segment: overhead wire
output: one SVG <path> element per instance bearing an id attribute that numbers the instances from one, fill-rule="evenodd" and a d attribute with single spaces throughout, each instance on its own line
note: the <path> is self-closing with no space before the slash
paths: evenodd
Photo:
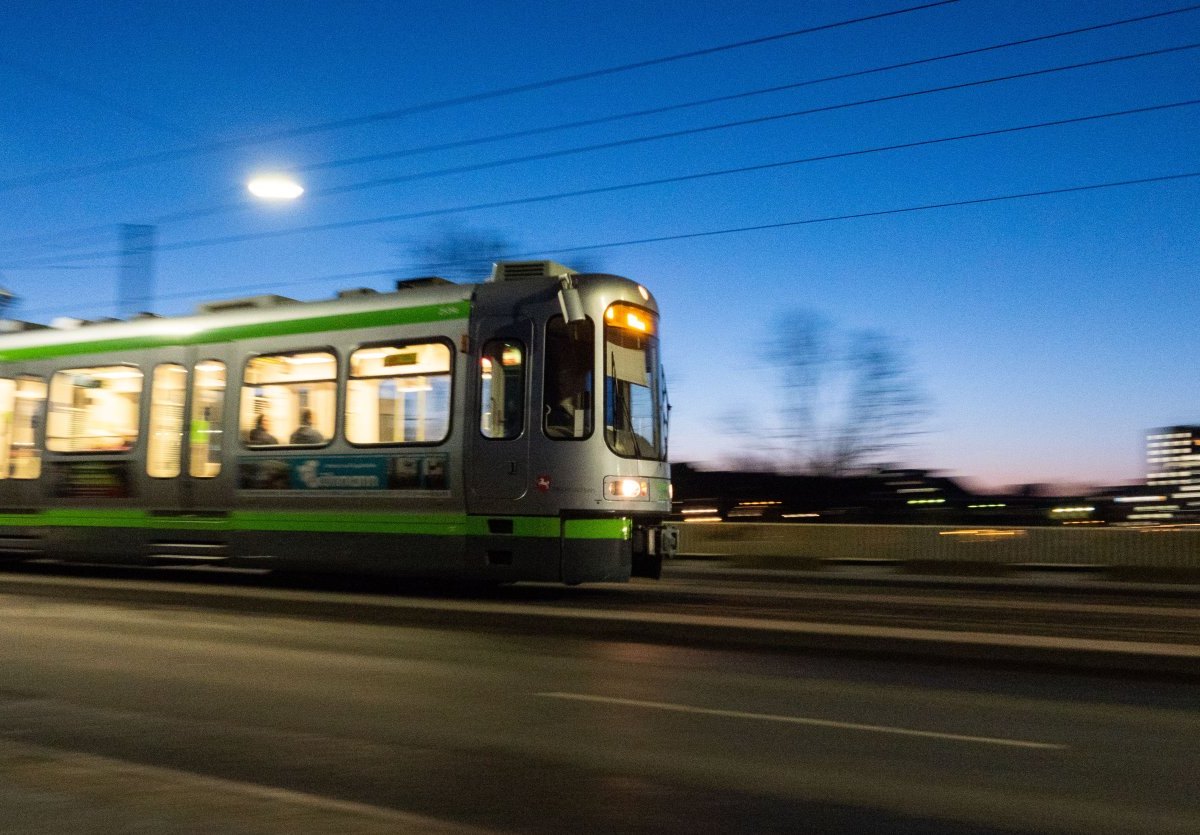
<path id="1" fill-rule="evenodd" d="M 1200 43 L 1096 60 L 901 93 L 893 94 L 714 124 L 627 138 L 479 163 L 474 163 L 335 186 L 313 191 L 312 196 L 321 197 L 450 175 L 485 170 L 502 166 L 557 158 L 706 133 L 882 103 L 1062 72 L 1200 48 Z"/>
<path id="2" fill-rule="evenodd" d="M 806 218 L 770 223 L 713 229 L 579 245 L 542 247 L 532 251 L 507 253 L 503 257 L 514 259 L 594 251 L 659 243 L 782 229 L 958 208 L 1146 185 L 1180 182 L 1200 178 L 1200 170 L 1148 177 L 1121 180 L 922 204 L 911 206 Z M 231 292 L 259 291 L 316 284 L 348 279 L 397 275 L 399 269 L 333 274 L 295 281 L 264 283 L 250 287 L 241 284 L 227 288 Z M 200 293 L 190 291 L 158 297 L 175 300 L 200 297 Z M 459 265 L 464 261 L 447 261 L 426 265 L 435 269 Z M 56 313 L 69 308 L 31 310 L 23 315 Z M 221 288 L 210 288 L 204 294 L 210 297 Z"/>
<path id="3" fill-rule="evenodd" d="M 43 67 L 17 60 L 0 51 L 0 65 L 34 78 L 43 84 L 63 90 L 145 126 L 183 138 L 194 139 L 194 133 L 177 124 L 108 97 Z"/>
<path id="4" fill-rule="evenodd" d="M 985 46 L 875 67 L 735 93 L 546 126 L 537 126 L 520 130 L 373 154 L 295 166 L 288 171 L 302 173 L 365 164 L 429 153 L 462 148 L 586 127 L 593 127 L 634 118 L 638 118 L 769 94 L 794 90 L 825 83 L 857 78 L 1041 42 L 1192 12 L 1200 10 L 1200 4 L 1190 6 Z"/>
<path id="5" fill-rule="evenodd" d="M 537 91 L 617 74 L 832 30 L 956 4 L 960 0 L 933 0 L 921 4 L 709 47 L 531 82 L 446 98 L 369 114 L 307 125 L 225 140 L 221 140 L 96 164 L 70 167 L 0 181 L 0 192 L 26 187 L 66 181 L 99 174 L 108 173 L 205 154 L 330 132 L 398 119 L 403 117 Z"/>
<path id="6" fill-rule="evenodd" d="M 826 223 L 890 216 L 942 209 L 963 207 L 1124 187 L 1181 181 L 1200 177 L 1200 170 L 1181 173 L 1059 188 L 917 205 L 908 207 L 862 212 L 697 232 L 640 238 L 599 244 L 543 249 L 538 251 L 550 254 L 591 251 L 621 247 L 787 228 Z M 511 257 L 527 257 L 527 253 L 519 253 Z"/>
<path id="7" fill-rule="evenodd" d="M 1187 101 L 1085 117 L 1057 120 L 1014 128 L 999 129 L 896 145 L 730 169 L 726 169 L 525 197 L 287 228 L 159 244 L 155 251 L 173 251 L 353 228 L 559 200 L 743 172 L 931 144 L 935 144 L 1123 115 L 1188 106 L 1194 102 Z M 1200 49 L 1200 43 L 1184 45 L 959 83 L 761 117 L 585 146 L 584 150 L 619 147 L 642 142 L 744 126 L 951 91 L 1178 52 Z M 3 266 L 6 270 L 54 262 L 66 263 L 116 257 L 121 254 L 119 250 L 18 259 Z M 388 180 L 387 184 L 476 170 L 497 164 L 480 163 L 436 172 L 420 172 Z M 525 161 L 582 152 L 577 148 L 524 156 Z"/>
<path id="8" fill-rule="evenodd" d="M 796 82 L 598 117 L 392 151 L 326 161 L 291 167 L 289 171 L 301 173 L 345 167 L 456 149 L 604 124 L 801 88 L 818 84 L 861 77 L 1073 36 L 1192 12 L 1200 10 L 1200 4 L 1184 7 L 975 48 Z M 245 201 L 206 205 L 177 211 L 149 219 L 149 223 L 158 225 L 205 217 L 246 208 Z M 61 245 L 61 237 L 109 232 L 112 224 L 15 238 L 0 243 L 6 246 L 18 246 L 32 242 L 39 243 L 54 235 L 59 249 L 71 249 Z M 309 192 L 308 199 L 371 186 L 354 184 L 327 190 Z M 545 158 L 535 155 L 531 157 L 516 157 L 482 164 L 491 167 Z M 561 155 L 591 150 L 592 146 L 551 153 Z M 457 167 L 443 170 L 446 174 L 481 169 Z M 428 172 L 417 177 L 439 176 L 443 172 Z"/>

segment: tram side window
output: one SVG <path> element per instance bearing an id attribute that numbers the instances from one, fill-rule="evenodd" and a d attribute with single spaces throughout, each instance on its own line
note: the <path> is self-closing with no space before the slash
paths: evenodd
<path id="1" fill-rule="evenodd" d="M 544 432 L 547 437 L 555 439 L 577 439 L 589 437 L 592 433 L 594 370 L 594 325 L 590 319 L 567 324 L 562 316 L 555 316 L 548 322 L 545 355 L 544 408 Z"/>
<path id="2" fill-rule="evenodd" d="M 427 342 L 369 346 L 358 350 L 351 355 L 346 407 L 346 437 L 353 444 L 420 444 L 439 443 L 448 436 L 450 427 L 451 349 L 445 342 Z"/>
<path id="3" fill-rule="evenodd" d="M 20 480 L 34 480 L 39 478 L 41 473 L 41 451 L 38 439 L 38 430 L 43 418 L 47 392 L 45 381 L 35 377 L 18 377 L 15 384 L 15 401 L 13 405 L 11 438 L 10 469 L 12 478 Z"/>
<path id="4" fill-rule="evenodd" d="M 521 343 L 509 340 L 492 340 L 484 345 L 481 360 L 481 404 L 480 425 L 483 436 L 492 439 L 510 440 L 519 437 L 523 431 L 524 417 L 525 377 L 524 349 Z"/>
<path id="5" fill-rule="evenodd" d="M 191 419 L 189 437 L 189 475 L 199 478 L 213 478 L 220 474 L 223 433 L 223 422 L 226 382 L 226 365 L 220 361 L 210 360 L 196 363 L 193 387 Z"/>
<path id="6" fill-rule="evenodd" d="M 143 372 L 132 366 L 113 365 L 109 366 L 70 369 L 56 372 L 51 379 L 46 443 L 49 450 L 59 452 L 105 452 L 129 450 L 136 443 L 138 435 L 139 403 L 143 382 Z"/>
<path id="7" fill-rule="evenodd" d="M 334 432 L 336 409 L 336 386 L 337 364 L 336 357 L 331 351 L 310 351 L 254 357 L 247 362 L 240 406 L 240 430 L 247 445 L 253 447 L 284 445 L 322 446 L 328 443 Z"/>

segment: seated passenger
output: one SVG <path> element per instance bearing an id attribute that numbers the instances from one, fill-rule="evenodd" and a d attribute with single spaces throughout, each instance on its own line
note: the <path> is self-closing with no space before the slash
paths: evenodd
<path id="1" fill-rule="evenodd" d="M 301 410 L 300 425 L 292 434 L 289 440 L 289 444 L 323 444 L 325 440 L 321 433 L 312 426 L 313 417 L 311 409 L 305 409 Z"/>
<path id="2" fill-rule="evenodd" d="M 255 424 L 248 436 L 247 443 L 252 446 L 263 445 L 277 445 L 279 442 L 269 431 L 265 414 L 259 414 L 256 419 Z"/>

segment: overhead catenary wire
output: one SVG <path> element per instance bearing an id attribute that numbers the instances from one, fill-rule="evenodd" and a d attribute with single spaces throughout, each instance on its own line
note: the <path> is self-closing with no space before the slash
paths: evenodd
<path id="1" fill-rule="evenodd" d="M 823 216 L 761 224 L 696 231 L 588 244 L 543 247 L 536 250 L 506 253 L 503 258 L 520 259 L 596 251 L 669 242 L 783 229 L 959 208 L 1139 186 L 1181 182 L 1200 178 L 1200 170 L 1163 175 L 1104 182 L 922 204 L 911 206 Z M 293 281 L 265 283 L 248 287 L 243 284 L 226 288 L 231 293 L 256 292 L 371 277 L 396 276 L 400 270 L 391 269 L 334 274 Z M 202 297 L 201 293 L 192 291 L 157 297 L 176 300 Z M 25 314 L 50 315 L 68 311 L 73 308 L 55 308 L 29 311 Z M 464 263 L 460 261 L 447 261 L 424 265 L 430 268 L 446 268 Z M 207 288 L 203 297 L 222 292 L 221 288 Z"/>
<path id="2" fill-rule="evenodd" d="M 526 162 L 539 161 L 604 150 L 759 124 L 923 96 L 1102 65 L 1198 49 L 1200 43 L 1186 45 L 1048 68 L 882 96 L 720 123 L 615 140 L 575 147 L 518 156 L 499 160 L 455 166 L 435 170 L 375 179 L 311 191 L 310 198 L 328 196 L 456 174 L 467 173 Z"/>
<path id="3" fill-rule="evenodd" d="M 0 52 L 0 64 L 28 76 L 38 79 L 41 83 L 67 91 L 71 94 L 105 108 L 130 120 L 163 132 L 187 139 L 195 139 L 194 133 L 177 124 L 99 93 L 44 67 L 20 61 Z"/>
<path id="4" fill-rule="evenodd" d="M 925 204 L 907 207 L 828 216 L 782 222 L 634 239 L 597 244 L 541 250 L 548 254 L 560 254 L 572 252 L 582 252 L 671 241 L 687 240 L 726 235 L 889 216 L 952 208 L 956 208 L 1125 187 L 1172 182 L 1200 178 L 1200 170 L 1174 174 L 1001 195 Z M 519 253 L 511 257 L 529 257 L 528 253 Z"/>
<path id="5" fill-rule="evenodd" d="M 817 160 L 804 158 L 759 166 L 705 172 L 627 183 L 436 209 L 363 218 L 275 230 L 253 232 L 161 244 L 156 251 L 173 251 L 377 225 L 396 222 L 538 203 L 741 172 L 755 169 L 799 164 Z M 887 102 L 1120 62 L 1200 49 L 1200 42 L 1184 45 L 959 83 L 790 112 L 654 135 L 650 137 L 639 137 L 586 146 L 587 150 L 618 147 L 656 139 L 701 133 Z M 17 260 L 4 265 L 5 269 L 16 269 L 50 263 L 68 263 L 120 256 L 120 251 L 106 251 L 37 257 Z M 915 144 L 934 144 L 1069 123 L 1070 119 L 924 141 Z M 438 172 L 414 174 L 388 180 L 388 184 L 480 169 L 485 163 Z M 909 143 L 817 158 L 858 155 L 916 145 Z M 573 152 L 568 149 L 521 158 L 547 158 Z M 1190 101 L 1128 112 L 1160 110 L 1166 107 L 1188 106 Z M 1112 115 L 1126 115 L 1126 110 L 1087 118 L 1105 118 Z"/>
<path id="6" fill-rule="evenodd" d="M 377 162 L 435 152 L 450 150 L 586 127 L 594 127 L 615 122 L 786 91 L 904 69 L 1087 33 L 1198 11 L 1200 4 L 995 44 L 917 59 L 745 91 L 615 114 L 453 141 L 431 144 L 412 148 L 295 166 L 288 170 L 303 173 Z"/>
<path id="7" fill-rule="evenodd" d="M 912 149 L 962 141 L 1097 121 L 1106 119 L 1199 106 L 1200 98 L 1125 110 L 1081 116 L 935 138 L 817 155 L 788 160 L 666 177 L 565 192 L 455 207 L 427 210 L 365 221 L 348 221 L 323 225 L 318 231 L 329 231 L 354 226 L 449 215 L 484 209 L 500 208 L 621 191 L 780 168 L 887 152 Z M 277 230 L 270 233 L 250 233 L 218 239 L 207 239 L 203 244 L 233 243 L 287 235 L 291 230 Z M 160 249 L 194 248 L 194 241 L 163 245 Z M 108 253 L 103 257 L 110 257 L 115 253 Z"/>
<path id="8" fill-rule="evenodd" d="M 225 140 L 220 140 L 112 161 L 52 170 L 0 181 L 0 192 L 26 187 L 62 182 L 105 173 L 111 173 L 195 156 L 325 133 L 399 119 L 408 116 L 542 90 L 647 68 L 871 22 L 956 4 L 960 0 L 934 0 L 921 4 L 709 47 L 526 83 L 426 102 L 374 113 Z"/>
<path id="9" fill-rule="evenodd" d="M 1068 37 L 1198 11 L 1200 4 L 1174 9 L 949 53 L 779 85 L 598 117 L 391 151 L 295 166 L 289 170 L 299 173 L 327 170 L 535 136 L 585 127 L 593 127 L 620 121 L 796 89 L 836 81 L 856 78 Z M 43 243 L 54 235 L 57 250 L 63 251 L 91 244 L 61 245 L 61 237 L 106 234 L 111 231 L 111 223 L 11 239 L 0 244 L 9 247 L 32 243 Z M 149 223 L 160 225 L 206 217 L 247 208 L 245 201 L 215 204 L 177 211 L 149 219 Z M 485 168 L 546 158 L 539 155 L 506 158 L 482 164 Z M 416 179 L 482 169 L 462 166 L 415 175 Z M 372 186 L 353 184 L 341 187 L 342 191 L 316 191 L 309 194 L 308 199 Z M 593 145 L 551 153 L 556 156 L 593 150 Z M 393 182 L 409 181 L 402 178 Z"/>

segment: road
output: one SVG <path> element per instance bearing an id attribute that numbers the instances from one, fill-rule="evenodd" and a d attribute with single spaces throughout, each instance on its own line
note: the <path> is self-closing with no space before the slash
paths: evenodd
<path id="1" fill-rule="evenodd" d="M 715 605 L 722 615 L 778 612 L 789 595 L 831 595 L 828 588 L 740 589 L 713 605 L 711 583 L 689 581 L 577 590 L 523 589 L 480 599 L 426 592 L 410 597 L 243 585 L 167 584 L 140 579 L 0 575 L 0 802 L 5 832 L 526 832 L 1065 831 L 1200 832 L 1200 801 L 1194 772 L 1200 763 L 1200 702 L 1194 680 L 960 663 L 771 649 L 725 649 L 604 629 L 585 635 L 547 617 L 540 628 L 516 628 L 488 605 L 667 613 Z M 870 594 L 859 589 L 841 609 L 870 611 Z M 1150 606 L 1185 611 L 1168 600 Z M 1167 611 L 1164 622 L 1191 622 Z M 426 614 L 412 623 L 407 606 Z M 1073 605 L 1111 606 L 1088 598 Z"/>

